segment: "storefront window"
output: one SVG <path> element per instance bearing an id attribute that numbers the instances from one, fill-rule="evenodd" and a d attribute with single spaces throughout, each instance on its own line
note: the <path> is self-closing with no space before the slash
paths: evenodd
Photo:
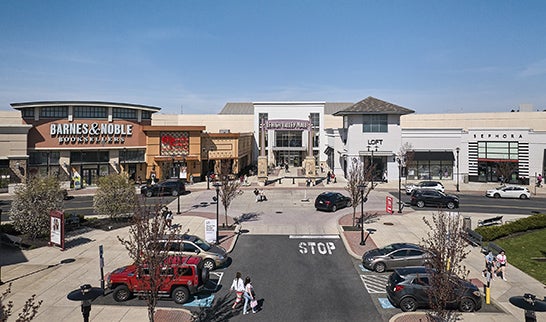
<path id="1" fill-rule="evenodd" d="M 364 120 L 363 121 L 363 132 L 382 132 L 386 133 L 388 129 L 388 115 L 384 114 L 374 114 L 370 115 L 363 115 Z"/>
<path id="2" fill-rule="evenodd" d="M 407 178 L 410 180 L 447 180 L 453 178 L 453 162 L 444 160 L 440 161 L 434 160 L 426 160 L 424 161 L 414 161 L 407 165 Z"/>
<path id="3" fill-rule="evenodd" d="M 302 147 L 302 132 L 300 131 L 281 131 L 277 130 L 279 131 L 275 131 L 276 147 Z"/>
<path id="4" fill-rule="evenodd" d="M 40 117 L 43 118 L 67 118 L 68 116 L 68 107 L 66 106 L 52 106 L 50 107 L 42 107 L 40 110 Z"/>
<path id="5" fill-rule="evenodd" d="M 107 107 L 97 106 L 75 106 L 73 109 L 74 117 L 77 118 L 96 118 L 94 119 L 101 118 L 105 118 L 104 119 L 108 117 L 108 109 Z"/>
<path id="6" fill-rule="evenodd" d="M 123 108 L 113 108 L 113 118 L 122 119 L 137 119 L 137 110 L 133 109 Z"/>

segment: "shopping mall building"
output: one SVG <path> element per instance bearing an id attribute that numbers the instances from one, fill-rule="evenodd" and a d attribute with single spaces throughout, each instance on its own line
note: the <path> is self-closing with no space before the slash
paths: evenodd
<path id="1" fill-rule="evenodd" d="M 316 170 L 302 172 L 306 176 L 320 175 L 320 168 L 331 170 L 339 176 L 344 176 L 352 163 L 365 161 L 374 165 L 376 180 L 398 180 L 399 174 L 411 180 L 433 179 L 450 181 L 497 182 L 502 175 L 507 181 L 527 183 L 539 173 L 545 173 L 546 139 L 546 111 L 534 111 L 530 105 L 521 105 L 519 110 L 494 113 L 419 114 L 411 109 L 370 97 L 356 103 L 300 102 L 257 102 L 227 103 L 218 114 L 161 114 L 159 107 L 121 103 L 74 101 L 12 103 L 13 111 L 2 112 L 0 120 L 0 173 L 3 184 L 20 182 L 29 174 L 57 174 L 68 181 L 78 172 L 85 184 L 96 184 L 98 177 L 124 171 L 136 181 L 148 180 L 153 176 L 159 179 L 175 177 L 196 181 L 203 180 L 207 174 L 224 172 L 239 173 L 262 157 L 270 168 L 285 164 L 298 168 L 303 166 L 304 160 L 313 159 Z"/>

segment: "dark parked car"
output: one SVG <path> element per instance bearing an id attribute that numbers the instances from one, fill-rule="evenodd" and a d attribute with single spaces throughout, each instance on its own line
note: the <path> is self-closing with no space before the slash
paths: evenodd
<path id="1" fill-rule="evenodd" d="M 412 206 L 416 206 L 420 208 L 427 206 L 442 207 L 446 207 L 449 209 L 459 208 L 459 198 L 454 195 L 447 195 L 442 192 L 434 190 L 426 190 L 416 190 L 412 193 L 410 203 Z"/>
<path id="2" fill-rule="evenodd" d="M 429 295 L 430 281 L 432 277 L 433 271 L 425 267 L 408 267 L 396 269 L 389 277 L 386 288 L 388 298 L 391 303 L 405 312 L 410 311 L 414 311 L 418 308 L 428 308 L 430 305 Z M 468 281 L 453 277 L 450 282 L 452 287 L 449 288 L 453 291 L 453 298 L 449 301 L 447 309 L 452 308 L 456 308 L 463 312 L 472 312 L 480 309 L 482 305 L 482 296 L 479 288 Z"/>
<path id="3" fill-rule="evenodd" d="M 371 270 L 382 272 L 396 268 L 410 266 L 421 266 L 428 265 L 431 257 L 430 253 L 415 244 L 407 243 L 393 243 L 382 248 L 378 248 L 370 250 L 364 253 L 362 257 L 363 266 Z"/>
<path id="4" fill-rule="evenodd" d="M 156 184 L 150 185 L 146 185 L 141 187 L 141 193 L 148 197 L 156 196 L 167 195 L 177 196 L 185 191 L 185 185 L 183 181 L 179 179 L 168 179 L 164 181 Z"/>
<path id="5" fill-rule="evenodd" d="M 350 198 L 340 193 L 336 192 L 323 192 L 316 198 L 315 203 L 315 208 L 318 210 L 323 210 L 335 212 L 338 209 L 351 206 L 352 202 Z"/>

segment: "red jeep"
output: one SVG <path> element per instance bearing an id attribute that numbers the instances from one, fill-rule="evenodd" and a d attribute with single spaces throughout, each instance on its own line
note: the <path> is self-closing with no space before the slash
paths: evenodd
<path id="1" fill-rule="evenodd" d="M 203 267 L 202 261 L 200 257 L 193 256 L 185 257 L 172 256 L 165 261 L 165 265 L 161 269 L 161 273 L 164 278 L 158 293 L 159 297 L 171 297 L 178 304 L 182 304 L 188 301 L 190 296 L 197 293 L 202 290 L 209 278 L 209 271 Z M 119 268 L 108 274 L 107 279 L 108 286 L 113 292 L 113 297 L 115 301 L 120 302 L 128 300 L 134 295 L 146 295 L 149 291 L 149 283 L 150 277 L 148 269 L 145 266 L 142 270 L 143 274 L 139 276 L 137 266 L 135 264 Z"/>

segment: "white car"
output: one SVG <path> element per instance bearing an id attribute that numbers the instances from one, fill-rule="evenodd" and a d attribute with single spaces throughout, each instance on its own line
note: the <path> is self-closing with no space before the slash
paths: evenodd
<path id="1" fill-rule="evenodd" d="M 499 198 L 509 198 L 530 199 L 530 193 L 527 187 L 515 186 L 502 186 L 497 188 L 488 190 L 486 192 L 486 197 Z"/>
<path id="2" fill-rule="evenodd" d="M 444 187 L 441 182 L 433 181 L 423 181 L 416 184 L 407 185 L 406 188 L 406 194 L 409 195 L 415 190 L 430 189 L 442 192 L 444 192 Z"/>

